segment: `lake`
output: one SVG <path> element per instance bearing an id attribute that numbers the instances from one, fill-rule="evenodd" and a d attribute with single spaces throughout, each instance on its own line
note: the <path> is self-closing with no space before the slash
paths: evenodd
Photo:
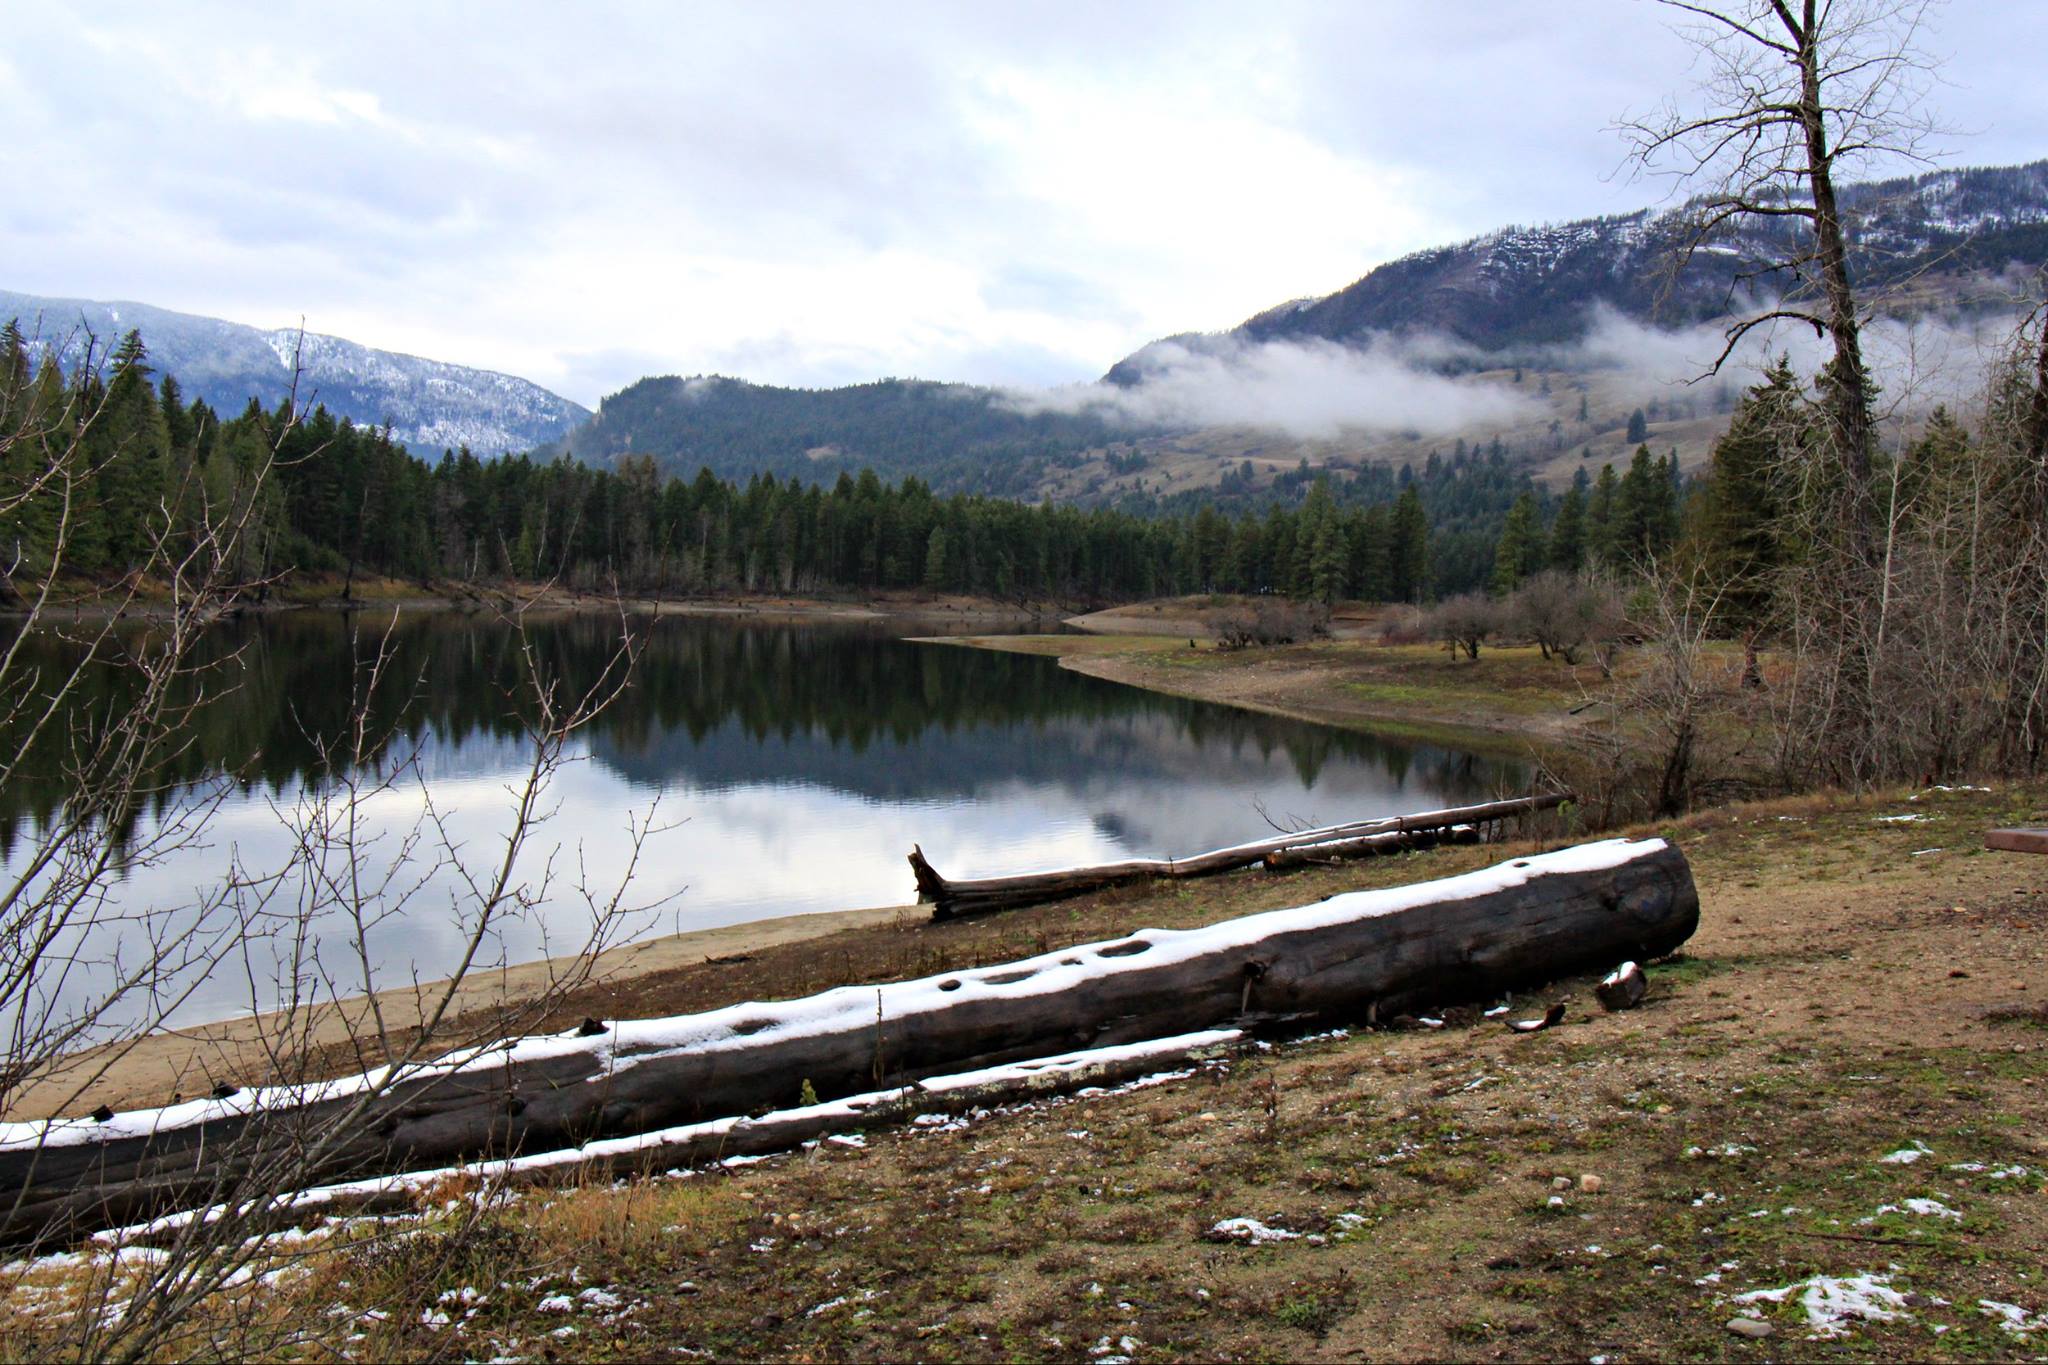
<path id="1" fill-rule="evenodd" d="M 628 862 L 635 824 L 652 819 L 629 898 L 637 931 L 666 933 L 816 911 L 905 903 L 915 896 L 906 856 L 915 842 L 947 876 L 982 876 L 1137 856 L 1185 854 L 1258 837 L 1273 823 L 1322 824 L 1481 799 L 1526 785 L 1527 771 L 1509 762 L 1153 694 L 1064 671 L 1048 658 L 902 640 L 930 623 L 798 623 L 674 616 L 634 623 L 645 639 L 630 685 L 570 743 L 537 808 L 547 817 L 516 871 L 544 894 L 489 935 L 486 962 L 522 962 L 577 947 L 592 918 L 578 883 L 604 888 Z M 399 874 L 371 883 L 362 944 L 379 985 L 445 975 L 460 961 L 471 879 L 492 873 L 531 752 L 523 726 L 533 670 L 581 690 L 602 674 L 621 624 L 598 613 L 530 620 L 525 637 L 494 618 L 441 612 L 389 618 L 301 611 L 223 624 L 205 640 L 206 670 L 155 799 L 105 833 L 125 862 L 104 926 L 78 939 L 72 970 L 50 990 L 85 997 L 142 929 L 214 918 L 211 930 L 246 939 L 232 966 L 190 980 L 173 1018 L 186 1023 L 268 1006 L 276 977 L 324 975 L 343 988 L 359 973 L 356 928 L 328 910 L 298 935 L 294 908 L 317 901 L 304 859 L 288 874 L 301 832 L 350 775 L 371 785 L 354 806 L 362 867 Z M 0 793 L 0 864 L 18 871 L 62 808 L 65 747 L 46 744 Z M 136 686 L 131 668 L 95 669 L 75 712 L 109 715 Z M 349 754 L 350 716 L 381 641 L 388 656 L 359 757 Z M 36 637 L 26 653 L 47 675 L 74 657 L 60 639 Z M 236 906 L 208 908 L 232 866 L 247 887 Z M 195 814 L 206 819 L 197 841 L 172 837 Z"/>

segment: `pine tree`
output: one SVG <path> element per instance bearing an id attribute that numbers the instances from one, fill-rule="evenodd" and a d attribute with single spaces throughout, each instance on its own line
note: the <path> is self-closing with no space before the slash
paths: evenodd
<path id="1" fill-rule="evenodd" d="M 1803 413 L 1799 382 L 1783 358 L 1743 397 L 1727 431 L 1713 447 L 1699 530 L 1703 559 L 1722 587 L 1724 599 L 1738 624 L 1752 628 L 1763 621 L 1769 608 L 1772 576 L 1785 560 L 1779 526 L 1784 506 L 1779 490 L 1782 472 L 1792 466 L 1796 449 L 1803 438 Z"/>
<path id="2" fill-rule="evenodd" d="M 1627 474 L 1622 478 L 1617 509 L 1619 524 L 1617 539 L 1624 562 L 1643 562 L 1663 555 L 1675 540 L 1677 525 L 1677 503 L 1670 466 L 1661 458 L 1653 459 L 1646 445 L 1637 447 Z"/>
<path id="3" fill-rule="evenodd" d="M 923 573 L 923 584 L 929 591 L 943 592 L 949 585 L 948 541 L 946 526 L 938 525 L 933 528 L 929 535 Z"/>
<path id="4" fill-rule="evenodd" d="M 1349 547 L 1342 526 L 1333 516 L 1325 519 L 1316 530 L 1313 543 L 1311 566 L 1311 589 L 1313 597 L 1325 603 L 1332 603 L 1344 597 L 1348 589 Z"/>
<path id="5" fill-rule="evenodd" d="M 1641 407 L 1632 411 L 1627 423 L 1625 439 L 1631 443 L 1642 443 L 1647 439 L 1648 427 L 1646 416 Z"/>
<path id="6" fill-rule="evenodd" d="M 1512 592 L 1523 579 L 1541 568 L 1546 556 L 1537 504 L 1534 494 L 1525 492 L 1515 502 L 1509 511 L 1497 544 L 1490 586 L 1495 594 L 1504 596 Z"/>
<path id="7" fill-rule="evenodd" d="M 27 392 L 31 377 L 31 368 L 26 340 L 15 319 L 11 319 L 0 327 L 0 431 L 14 430 L 7 424 L 17 411 L 16 405 Z"/>
<path id="8" fill-rule="evenodd" d="M 146 351 L 138 331 L 130 331 L 114 354 L 114 374 L 97 412 L 84 431 L 86 453 L 97 473 L 102 558 L 99 567 L 125 573 L 142 567 L 168 529 L 164 510 L 168 494 L 169 433 L 145 364 Z"/>
<path id="9" fill-rule="evenodd" d="M 1550 536 L 1550 566 L 1566 573 L 1578 573 L 1584 566 L 1587 544 L 1586 504 L 1591 481 L 1582 466 L 1575 472 L 1573 482 L 1560 501 Z"/>
<path id="10" fill-rule="evenodd" d="M 1389 547 L 1389 595 L 1397 602 L 1418 602 L 1427 589 L 1429 524 L 1418 488 L 1411 482 L 1396 501 L 1391 519 Z"/>
<path id="11" fill-rule="evenodd" d="M 1387 509 L 1383 506 L 1373 506 L 1351 511 L 1344 519 L 1344 542 L 1351 555 L 1351 563 L 1346 575 L 1351 585 L 1351 594 L 1368 602 L 1384 602 L 1387 596 Z"/>
<path id="12" fill-rule="evenodd" d="M 1612 568 L 1626 567 L 1627 555 L 1623 546 L 1620 486 L 1612 465 L 1606 463 L 1594 483 L 1587 513 L 1587 557 L 1590 562 Z"/>

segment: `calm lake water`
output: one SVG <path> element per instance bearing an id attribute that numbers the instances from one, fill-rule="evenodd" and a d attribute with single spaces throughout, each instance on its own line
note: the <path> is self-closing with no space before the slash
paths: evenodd
<path id="1" fill-rule="evenodd" d="M 486 961 L 520 962 L 576 947 L 591 921 L 576 884 L 609 885 L 629 855 L 631 822 L 654 819 L 630 897 L 639 932 L 674 932 L 814 911 L 910 902 L 915 892 L 905 857 L 916 842 L 946 875 L 988 875 L 1137 856 L 1184 854 L 1260 836 L 1274 822 L 1323 824 L 1485 798 L 1526 782 L 1519 765 L 1157 695 L 1060 670 L 1051 659 L 902 641 L 914 624 L 779 624 L 673 616 L 649 623 L 633 683 L 569 748 L 539 807 L 549 817 L 518 870 L 531 885 L 552 868 L 548 894 L 492 934 Z M 485 618 L 422 613 L 400 621 L 303 612 L 227 624 L 208 640 L 210 698 L 193 712 L 162 799 L 108 836 L 123 850 L 144 850 L 193 802 L 214 801 L 202 840 L 133 862 L 112 897 L 118 920 L 80 941 L 70 992 L 88 991 L 143 923 L 255 925 L 245 957 L 197 982 L 175 1016 L 188 1023 L 261 1006 L 283 960 L 348 983 L 356 950 L 353 926 L 326 915 L 294 953 L 283 930 L 306 885 L 296 873 L 270 886 L 258 914 L 202 910 L 232 864 L 258 879 L 290 865 L 297 823 L 335 788 L 333 745 L 344 738 L 368 659 L 388 628 L 391 660 L 372 706 L 372 762 L 397 776 L 360 806 L 369 866 L 404 865 L 385 885 L 365 941 L 379 982 L 444 976 L 460 958 L 468 893 L 445 848 L 478 878 L 492 872 L 530 754 L 520 721 L 530 658 L 576 687 L 599 676 L 618 634 L 618 621 L 581 614 L 529 623 L 526 654 L 515 631 Z M 63 753 L 53 747 L 0 795 L 0 863 L 18 869 L 59 809 Z M 111 666 L 94 674 L 86 711 L 106 714 L 134 683 L 131 672 Z M 45 669 L 66 661 L 62 643 L 38 640 L 32 653 Z"/>

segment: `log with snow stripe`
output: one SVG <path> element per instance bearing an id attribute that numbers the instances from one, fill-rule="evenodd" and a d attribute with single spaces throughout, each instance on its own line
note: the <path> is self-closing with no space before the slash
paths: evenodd
<path id="1" fill-rule="evenodd" d="M 799 1000 L 616 1024 L 606 1033 L 522 1038 L 451 1058 L 393 1085 L 354 1131 L 329 1134 L 370 1078 L 255 1090 L 155 1111 L 0 1125 L 0 1188 L 17 1194 L 0 1212 L 0 1240 L 10 1244 L 143 1220 L 167 1209 L 230 1198 L 240 1172 L 263 1153 L 318 1132 L 332 1137 L 311 1180 L 341 1180 L 537 1151 L 787 1107 L 808 1081 L 822 1100 L 905 1085 L 924 1077 L 1216 1028 L 1326 1019 L 1340 1021 L 1483 996 L 1628 959 L 1645 961 L 1676 949 L 1696 928 L 1699 907 L 1689 867 L 1676 846 L 1656 840 L 1612 840 L 1519 859 L 1439 881 L 1359 893 L 1185 931 L 1152 930 L 1004 964 L 875 987 L 844 987 Z"/>
<path id="2" fill-rule="evenodd" d="M 1500 820 L 1553 808 L 1572 799 L 1568 793 L 1553 793 L 1452 808 L 1398 815 L 1300 831 L 1174 859 L 1134 859 L 1115 863 L 975 879 L 947 879 L 935 869 L 917 845 L 909 856 L 921 901 L 933 903 L 935 920 L 1035 904 L 1126 883 L 1154 879 L 1202 877 L 1251 866 L 1285 851 L 1314 848 L 1368 836 L 1416 834 Z"/>
<path id="3" fill-rule="evenodd" d="M 450 1181 L 477 1181 L 494 1188 L 586 1181 L 677 1169 L 785 1152 L 829 1135 L 906 1123 L 927 1115 L 946 1116 L 1153 1078 L 1163 1080 L 1184 1078 L 1192 1067 L 1228 1058 L 1248 1042 L 1242 1030 L 1225 1029 L 1035 1059 L 960 1074 L 932 1077 L 904 1087 L 748 1117 L 715 1120 L 553 1151 L 343 1182 L 295 1191 L 275 1203 L 270 1224 L 284 1227 L 311 1214 L 372 1213 L 416 1207 L 422 1194 Z M 113 1246 L 163 1244 L 195 1220 L 213 1221 L 226 1210 L 215 1207 L 170 1213 L 146 1223 L 94 1233 L 93 1242 Z"/>

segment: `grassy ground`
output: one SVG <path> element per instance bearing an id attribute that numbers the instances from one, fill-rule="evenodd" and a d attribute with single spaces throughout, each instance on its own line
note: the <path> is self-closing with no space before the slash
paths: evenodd
<path id="1" fill-rule="evenodd" d="M 1693 861 L 1703 901 L 1702 929 L 1680 958 L 1652 967 L 1652 996 L 1639 1011 L 1603 1015 L 1582 978 L 1517 1001 L 1510 1018 L 1564 1000 L 1564 1027 L 1520 1036 L 1466 1007 L 1438 1031 L 1359 1031 L 1284 1046 L 1146 1086 L 861 1136 L 745 1167 L 589 1189 L 533 1193 L 476 1221 L 461 1201 L 377 1230 L 353 1224 L 325 1252 L 292 1261 L 263 1295 L 262 1317 L 308 1335 L 293 1353 L 324 1358 L 1228 1359 L 1381 1358 L 2005 1358 L 2048 1350 L 2048 1327 L 2016 1336 L 1981 1301 L 2048 1314 L 2048 860 L 1981 851 L 1986 826 L 2048 816 L 2048 788 L 1786 801 L 1709 812 L 1667 829 Z M 1352 888 L 1453 872 L 1504 855 L 1496 848 L 1452 850 L 1279 877 L 1257 874 L 1109 895 L 964 923 L 845 935 L 648 981 L 636 1004 L 675 1010 L 984 961 L 1148 925 L 1193 924 Z M 1857 1275 L 1880 1275 L 1888 1320 L 1853 1318 L 1818 1336 L 1796 1289 L 1782 1305 L 1737 1295 Z M 10 1300 L 17 1309 L 60 1303 L 66 1268 L 35 1270 Z M 33 1351 L 52 1315 L 16 1316 L 0 1327 L 0 1353 Z M 1217 1240 L 1213 1226 L 1248 1217 L 1290 1236 L 1256 1247 Z M 1754 1341 L 1725 1326 L 1748 1313 L 1774 1332 Z"/>

